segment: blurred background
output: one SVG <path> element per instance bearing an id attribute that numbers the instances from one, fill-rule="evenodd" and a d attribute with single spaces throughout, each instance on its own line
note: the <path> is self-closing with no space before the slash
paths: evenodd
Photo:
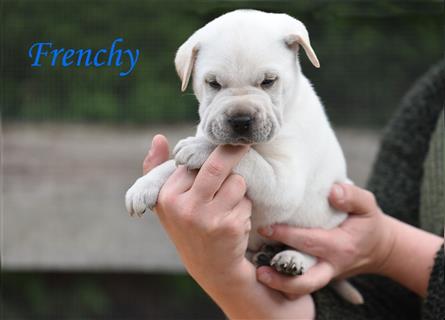
<path id="1" fill-rule="evenodd" d="M 418 77 L 443 56 L 443 4 L 438 1 L 100 1 L 44 1 L 6 0 L 1 3 L 1 100 L 2 134 L 1 305 L 1 319 L 89 319 L 100 318 L 135 319 L 225 319 L 223 314 L 184 271 L 173 247 L 154 216 L 145 216 L 141 219 L 130 219 L 125 212 L 123 199 L 125 191 L 141 173 L 141 163 L 150 145 L 153 134 L 164 133 L 173 145 L 181 138 L 193 134 L 197 119 L 197 103 L 191 91 L 182 94 L 173 63 L 175 51 L 196 29 L 225 12 L 240 8 L 250 8 L 290 14 L 306 24 L 322 68 L 314 69 L 303 54 L 301 58 L 303 71 L 313 83 L 324 104 L 346 154 L 350 176 L 358 185 L 365 186 L 383 129 L 404 94 Z M 57 48 L 109 48 L 113 40 L 123 37 L 122 47 L 142 50 L 138 62 L 130 76 L 119 77 L 115 68 L 32 68 L 27 49 L 35 42 L 52 41 Z"/>

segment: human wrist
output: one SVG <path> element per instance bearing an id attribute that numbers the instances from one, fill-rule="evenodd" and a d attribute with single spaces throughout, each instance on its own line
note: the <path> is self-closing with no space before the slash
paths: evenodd
<path id="1" fill-rule="evenodd" d="M 250 274 L 254 268 L 245 258 L 238 262 L 225 267 L 224 269 L 214 270 L 207 270 L 203 272 L 194 273 L 190 272 L 191 276 L 195 279 L 206 292 L 212 296 L 214 294 L 228 294 L 234 289 L 250 281 Z"/>
<path id="2" fill-rule="evenodd" d="M 433 234 L 417 228 L 391 217 L 388 216 L 387 223 L 391 232 L 392 241 L 386 256 L 376 273 L 388 277 L 421 296 L 425 296 L 432 267 L 436 253 L 443 243 L 443 238 L 437 236 Z"/>
<path id="3" fill-rule="evenodd" d="M 313 299 L 310 295 L 306 295 L 294 300 L 287 299 L 283 294 L 264 285 L 258 282 L 256 278 L 256 268 L 245 258 L 241 263 L 234 268 L 218 278 L 218 280 L 206 281 L 201 282 L 196 279 L 199 284 L 214 301 L 219 306 L 229 319 L 263 319 L 282 318 L 288 319 L 292 318 L 303 319 L 313 319 L 315 316 L 315 307 Z"/>
<path id="4" fill-rule="evenodd" d="M 209 295 L 219 306 L 229 319 L 267 319 L 278 318 L 289 319 L 293 318 L 302 319 L 313 319 L 315 316 L 315 305 L 311 295 L 306 295 L 294 300 L 287 299 L 283 294 L 264 285 L 258 282 L 256 278 L 256 269 L 246 258 L 236 269 L 228 273 L 225 278 L 227 281 L 216 286 L 213 286 L 216 282 L 211 286 L 203 288 Z"/>
<path id="5" fill-rule="evenodd" d="M 375 251 L 374 257 L 369 272 L 381 275 L 388 277 L 391 277 L 392 270 L 391 266 L 393 265 L 392 259 L 393 257 L 393 253 L 397 244 L 398 235 L 398 231 L 397 220 L 383 213 L 382 213 L 380 217 L 381 221 L 379 225 L 382 229 L 379 242 L 377 247 Z"/>
<path id="6" fill-rule="evenodd" d="M 255 309 L 251 306 L 257 303 L 256 299 L 250 299 L 249 296 L 253 293 L 258 291 L 257 286 L 261 285 L 255 280 L 255 267 L 245 259 L 244 261 L 230 269 L 212 277 L 206 277 L 201 281 L 197 280 L 199 284 L 204 290 L 214 301 L 230 319 L 246 318 L 258 318 Z"/>

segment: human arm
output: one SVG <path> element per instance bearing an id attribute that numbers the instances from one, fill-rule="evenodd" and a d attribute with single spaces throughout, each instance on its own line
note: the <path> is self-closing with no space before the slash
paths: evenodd
<path id="1" fill-rule="evenodd" d="M 263 234 L 271 239 L 285 243 L 302 251 L 319 257 L 319 263 L 309 270 L 305 275 L 291 280 L 276 273 L 272 269 L 265 267 L 258 269 L 258 277 L 260 281 L 275 289 L 292 294 L 304 294 L 315 291 L 324 286 L 334 278 L 343 278 L 362 273 L 372 273 L 386 276 L 398 282 L 402 285 L 423 297 L 426 295 L 429 277 L 436 253 L 443 242 L 443 238 L 413 227 L 398 220 L 384 214 L 377 205 L 374 197 L 370 192 L 351 185 L 343 184 L 334 186 L 329 198 L 332 205 L 338 209 L 350 213 L 350 217 L 339 227 L 331 230 L 313 229 L 300 229 L 282 225 L 277 225 L 270 229 L 262 230 Z"/>
<path id="2" fill-rule="evenodd" d="M 160 192 L 156 209 L 161 222 L 175 246 L 188 272 L 222 309 L 229 318 L 286 318 L 309 319 L 314 318 L 315 312 L 313 300 L 309 294 L 294 300 L 287 299 L 282 294 L 263 285 L 256 280 L 255 267 L 244 257 L 250 225 L 251 203 L 244 196 L 246 189 L 244 181 L 240 176 L 231 173 L 232 169 L 246 152 L 248 148 L 234 147 L 218 147 L 199 172 L 188 170 L 184 167 L 179 167 L 168 180 Z M 151 150 L 144 163 L 144 173 L 168 159 L 168 145 L 164 136 L 155 136 Z"/>

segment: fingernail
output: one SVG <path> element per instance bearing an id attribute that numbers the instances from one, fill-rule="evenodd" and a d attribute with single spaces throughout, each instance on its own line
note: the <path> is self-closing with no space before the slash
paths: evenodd
<path id="1" fill-rule="evenodd" d="M 342 202 L 344 198 L 344 189 L 339 185 L 334 185 L 333 189 L 333 193 L 337 201 Z"/>
<path id="2" fill-rule="evenodd" d="M 264 283 L 270 283 L 271 281 L 271 276 L 268 272 L 264 272 L 260 274 L 259 275 L 259 280 Z"/>
<path id="3" fill-rule="evenodd" d="M 259 232 L 263 235 L 267 237 L 268 237 L 272 236 L 273 232 L 273 228 L 270 226 L 266 226 L 268 227 L 263 227 L 259 229 Z"/>

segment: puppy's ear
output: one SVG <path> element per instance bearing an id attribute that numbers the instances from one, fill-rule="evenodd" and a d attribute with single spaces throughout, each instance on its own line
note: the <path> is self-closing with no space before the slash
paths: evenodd
<path id="1" fill-rule="evenodd" d="M 195 41 L 193 36 L 187 40 L 178 50 L 176 54 L 175 60 L 175 64 L 177 72 L 182 83 L 181 86 L 181 91 L 185 91 L 188 85 L 194 66 L 198 54 L 199 48 L 199 44 Z"/>
<path id="2" fill-rule="evenodd" d="M 285 37 L 285 42 L 290 48 L 294 49 L 298 49 L 298 45 L 301 45 L 304 49 L 306 53 L 306 54 L 311 62 L 316 68 L 320 68 L 320 64 L 316 55 L 314 51 L 311 46 L 309 38 L 308 33 L 303 24 L 296 33 L 293 33 Z"/>

